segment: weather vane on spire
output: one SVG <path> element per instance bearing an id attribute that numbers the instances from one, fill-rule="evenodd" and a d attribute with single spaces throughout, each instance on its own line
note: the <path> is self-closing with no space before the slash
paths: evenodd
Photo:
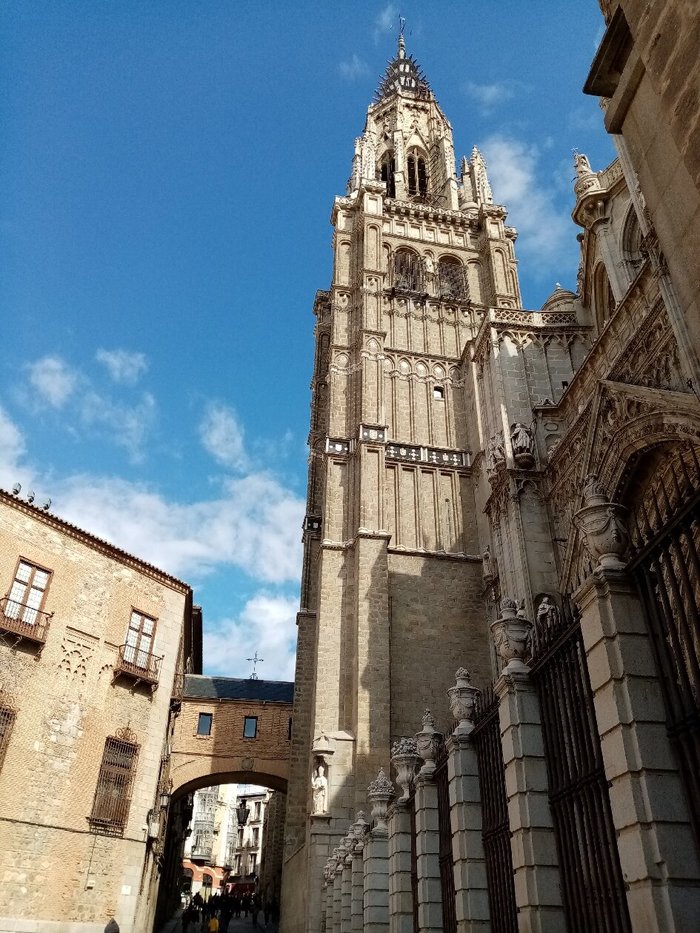
<path id="1" fill-rule="evenodd" d="M 253 657 L 245 659 L 253 663 L 253 671 L 249 679 L 254 680 L 258 679 L 258 674 L 257 676 L 256 669 L 257 663 L 260 663 L 264 661 L 264 659 L 258 657 L 257 654 L 257 650 L 256 650 Z"/>
<path id="2" fill-rule="evenodd" d="M 399 14 L 399 36 L 402 37 L 404 36 L 405 27 L 406 23 L 406 19 Z"/>
<path id="3" fill-rule="evenodd" d="M 398 47 L 398 55 L 402 60 L 405 56 L 405 46 L 404 33 L 406 21 L 405 18 L 399 15 L 399 24 Z"/>

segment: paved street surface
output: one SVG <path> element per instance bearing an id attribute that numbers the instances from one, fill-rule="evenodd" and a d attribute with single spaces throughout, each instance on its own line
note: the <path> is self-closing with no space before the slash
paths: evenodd
<path id="1" fill-rule="evenodd" d="M 278 928 L 276 924 L 269 923 L 266 927 L 262 921 L 262 912 L 257 927 L 253 925 L 250 917 L 231 918 L 227 928 L 220 924 L 220 933 L 255 933 L 277 933 Z M 177 915 L 160 929 L 157 933 L 182 933 L 181 911 L 178 911 Z M 188 933 L 205 933 L 207 928 L 206 923 L 196 924 L 191 923 L 188 928 Z"/>

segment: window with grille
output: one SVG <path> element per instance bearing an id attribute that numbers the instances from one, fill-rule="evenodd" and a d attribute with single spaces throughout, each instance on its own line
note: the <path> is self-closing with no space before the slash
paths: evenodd
<path id="1" fill-rule="evenodd" d="M 412 151 L 409 155 L 407 159 L 408 189 L 409 195 L 414 196 L 426 196 L 428 184 L 427 181 L 426 162 L 424 157 L 416 151 Z"/>
<path id="2" fill-rule="evenodd" d="M 462 299 L 467 297 L 467 290 L 463 267 L 459 260 L 452 257 L 443 257 L 438 264 L 438 273 L 439 295 L 444 298 Z"/>
<path id="3" fill-rule="evenodd" d="M 381 179 L 386 185 L 386 192 L 388 198 L 395 198 L 395 162 L 393 152 L 387 152 L 382 159 L 380 171 Z"/>
<path id="4" fill-rule="evenodd" d="M 400 249 L 395 252 L 393 259 L 393 283 L 395 288 L 408 291 L 419 292 L 423 290 L 423 265 L 419 256 L 411 250 Z"/>
<path id="5" fill-rule="evenodd" d="M 48 587 L 51 572 L 25 560 L 20 559 L 6 603 L 4 612 L 6 617 L 20 621 L 27 625 L 36 625 L 38 614 L 42 608 Z"/>
<path id="6" fill-rule="evenodd" d="M 127 821 L 138 756 L 139 746 L 133 741 L 118 737 L 108 737 L 106 741 L 91 813 L 89 819 L 93 829 L 117 832 L 123 831 Z"/>
<path id="7" fill-rule="evenodd" d="M 124 651 L 124 661 L 145 671 L 149 670 L 149 665 L 152 654 L 156 625 L 156 620 L 133 609 L 127 633 Z"/>
<path id="8" fill-rule="evenodd" d="M 0 706 L 0 768 L 2 768 L 6 751 L 8 746 L 11 732 L 16 715 L 14 710 L 6 706 Z"/>

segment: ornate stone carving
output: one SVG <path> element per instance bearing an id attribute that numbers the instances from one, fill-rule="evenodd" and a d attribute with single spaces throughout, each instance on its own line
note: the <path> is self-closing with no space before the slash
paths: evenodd
<path id="1" fill-rule="evenodd" d="M 454 718 L 459 723 L 453 734 L 457 736 L 468 736 L 475 729 L 472 721 L 477 697 L 480 693 L 479 689 L 471 684 L 469 672 L 464 668 L 459 668 L 456 673 L 456 685 L 448 689 L 450 708 Z"/>
<path id="2" fill-rule="evenodd" d="M 486 449 L 486 469 L 490 481 L 494 482 L 498 471 L 505 468 L 506 460 L 503 432 L 499 431 L 489 439 Z"/>
<path id="3" fill-rule="evenodd" d="M 532 624 L 524 615 L 515 600 L 504 598 L 501 603 L 501 617 L 490 624 L 491 629 L 497 653 L 504 663 L 503 674 L 527 674 L 530 669 L 525 661 L 530 655 L 529 647 Z"/>
<path id="4" fill-rule="evenodd" d="M 378 835 L 387 835 L 387 827 L 386 818 L 388 805 L 394 794 L 394 790 L 392 782 L 386 776 L 384 770 L 380 768 L 377 779 L 371 782 L 368 787 L 368 798 L 372 806 L 371 815 L 374 822 L 374 828 L 373 832 Z"/>
<path id="5" fill-rule="evenodd" d="M 315 769 L 311 783 L 312 791 L 312 811 L 313 815 L 319 815 L 327 813 L 328 782 L 325 776 L 325 768 L 323 763 L 319 763 L 317 768 Z"/>
<path id="6" fill-rule="evenodd" d="M 366 819 L 366 815 L 364 811 L 358 811 L 356 821 L 352 824 L 355 839 L 354 852 L 355 855 L 361 855 L 363 850 L 367 833 L 369 829 L 369 825 Z"/>
<path id="7" fill-rule="evenodd" d="M 435 726 L 434 719 L 430 710 L 426 709 L 422 718 L 423 729 L 416 734 L 417 753 L 422 758 L 424 763 L 420 769 L 419 774 L 426 776 L 432 775 L 435 769 L 435 759 L 437 755 L 442 738 L 442 735 L 433 727 Z"/>
<path id="8" fill-rule="evenodd" d="M 627 508 L 609 501 L 607 494 L 596 474 L 589 474 L 585 479 L 583 488 L 584 506 L 574 515 L 574 523 L 583 536 L 585 547 L 599 567 L 607 569 L 623 569 L 626 565 L 625 557 L 629 547 L 629 534 L 626 527 Z"/>
<path id="9" fill-rule="evenodd" d="M 415 739 L 403 737 L 392 746 L 391 755 L 391 761 L 396 771 L 396 781 L 401 788 L 403 792 L 398 802 L 403 802 L 408 799 L 411 785 L 415 775 L 415 771 L 419 758 Z"/>
<path id="10" fill-rule="evenodd" d="M 517 466 L 521 468 L 529 468 L 533 466 L 535 462 L 534 451 L 534 439 L 532 429 L 520 422 L 515 422 L 511 427 L 511 442 L 514 460 Z"/>

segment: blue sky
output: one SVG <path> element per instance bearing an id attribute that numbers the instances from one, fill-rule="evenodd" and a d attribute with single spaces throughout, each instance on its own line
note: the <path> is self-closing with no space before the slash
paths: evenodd
<path id="1" fill-rule="evenodd" d="M 394 56 L 399 5 L 373 2 L 245 2 L 158 0 L 5 0 L 0 15 L 0 122 L 5 132 L 0 154 L 0 301 L 4 350 L 0 379 L 0 485 L 7 490 L 16 481 L 53 500 L 52 511 L 191 582 L 205 611 L 205 670 L 247 677 L 256 648 L 263 678 L 292 678 L 305 487 L 314 293 L 328 287 L 331 264 L 329 216 L 334 195 L 344 193 L 356 136 L 388 58 Z M 599 169 L 614 157 L 596 101 L 580 91 L 604 26 L 595 0 L 423 2 L 402 2 L 408 49 L 419 61 L 453 127 L 458 158 L 478 143 L 485 155 L 496 200 L 506 204 L 520 236 L 516 245 L 525 307 L 539 308 L 557 281 L 574 288 L 577 262 L 576 230 L 572 223 L 572 147 L 579 147 Z"/>

